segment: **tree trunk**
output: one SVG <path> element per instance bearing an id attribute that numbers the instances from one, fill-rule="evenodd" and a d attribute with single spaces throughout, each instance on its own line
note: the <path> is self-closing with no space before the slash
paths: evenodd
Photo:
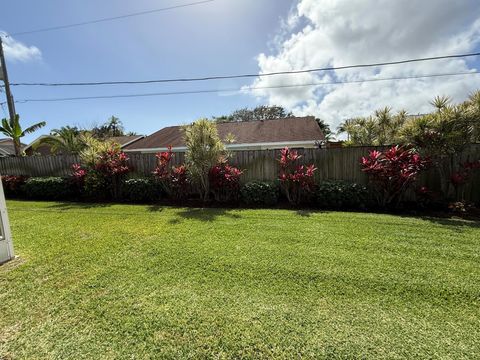
<path id="1" fill-rule="evenodd" d="M 20 139 L 18 139 L 12 138 L 13 142 L 15 154 L 15 156 L 20 156 L 21 154 L 21 146 Z"/>

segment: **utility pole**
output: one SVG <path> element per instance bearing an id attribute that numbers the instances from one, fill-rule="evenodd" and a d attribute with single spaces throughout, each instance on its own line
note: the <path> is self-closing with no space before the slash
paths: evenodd
<path id="1" fill-rule="evenodd" d="M 12 238 L 10 228 L 2 181 L 0 176 L 0 265 L 15 258 Z M 13 122 L 15 115 L 15 110 L 13 98 L 10 91 L 5 59 L 2 40 L 0 36 L 0 78 L 4 83 L 10 117 Z"/>
<path id="2" fill-rule="evenodd" d="M 0 68 L 1 66 L 0 80 L 3 80 L 5 87 L 4 85 L 7 100 L 8 108 L 11 121 L 13 121 L 14 118 L 16 113 L 15 110 L 15 106 L 13 97 L 11 93 L 8 77 L 5 58 L 4 56 L 3 45 L 1 37 L 0 38 Z"/>

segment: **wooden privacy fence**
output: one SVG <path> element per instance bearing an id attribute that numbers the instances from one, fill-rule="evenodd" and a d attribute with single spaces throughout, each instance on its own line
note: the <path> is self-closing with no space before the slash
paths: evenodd
<path id="1" fill-rule="evenodd" d="M 308 164 L 313 163 L 318 169 L 315 176 L 317 181 L 332 179 L 351 181 L 366 185 L 367 177 L 361 170 L 359 163 L 361 157 L 366 155 L 370 149 L 383 149 L 379 147 L 349 147 L 334 149 L 301 149 L 297 151 L 303 155 L 301 163 Z M 79 162 L 79 157 L 74 155 L 56 156 L 10 157 L 0 158 L 0 175 L 65 176 L 71 174 L 71 165 Z M 271 181 L 277 178 L 279 170 L 278 161 L 280 150 L 245 150 L 233 152 L 229 162 L 243 170 L 242 181 L 247 182 L 251 180 L 262 180 Z M 147 176 L 151 174 L 157 164 L 155 154 L 128 153 L 130 164 L 133 168 L 136 175 L 141 176 Z M 473 201 L 480 201 L 480 174 L 477 173 L 465 190 L 466 198 Z M 430 189 L 438 190 L 440 185 L 438 175 L 432 168 L 423 175 L 420 184 L 427 185 Z M 480 159 L 480 144 L 472 144 L 456 162 L 474 161 Z M 183 164 L 185 159 L 185 153 L 175 153 L 173 165 Z"/>

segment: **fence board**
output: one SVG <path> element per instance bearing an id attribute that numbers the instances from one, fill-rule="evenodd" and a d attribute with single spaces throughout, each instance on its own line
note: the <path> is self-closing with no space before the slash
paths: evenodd
<path id="1" fill-rule="evenodd" d="M 368 153 L 372 148 L 381 149 L 383 147 L 351 147 L 347 148 L 323 149 L 298 149 L 303 156 L 301 162 L 305 164 L 313 163 L 318 169 L 315 176 L 317 181 L 333 179 L 352 181 L 362 184 L 367 183 L 367 177 L 361 170 L 359 163 L 360 158 Z M 79 157 L 75 155 L 52 156 L 14 157 L 8 157 L 0 158 L 0 174 L 11 175 L 50 176 L 68 176 L 71 172 L 71 165 L 80 161 Z M 245 171 L 241 178 L 243 182 L 254 180 L 274 181 L 277 177 L 279 170 L 278 158 L 281 150 L 247 150 L 245 151 L 235 151 L 231 153 L 230 163 Z M 137 176 L 149 176 L 154 169 L 156 164 L 155 154 L 147 154 L 129 153 L 129 162 Z M 480 172 L 477 172 L 470 183 L 465 188 L 465 198 L 472 201 L 480 201 Z M 455 164 L 467 161 L 475 161 L 480 159 L 480 144 L 473 144 L 457 159 L 452 159 Z M 440 187 L 438 175 L 434 169 L 430 170 L 423 174 L 419 182 L 434 190 Z M 185 153 L 176 153 L 172 164 L 177 166 L 185 162 Z"/>

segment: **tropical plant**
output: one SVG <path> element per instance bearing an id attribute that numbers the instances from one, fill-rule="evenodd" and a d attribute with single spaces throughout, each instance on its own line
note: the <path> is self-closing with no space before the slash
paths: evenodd
<path id="1" fill-rule="evenodd" d="M 184 165 L 178 166 L 171 166 L 171 162 L 174 156 L 171 145 L 166 151 L 156 154 L 157 161 L 157 165 L 153 173 L 154 177 L 160 185 L 164 193 L 165 193 L 173 200 L 179 201 L 183 200 L 188 196 L 189 190 L 189 184 L 186 167 Z"/>
<path id="2" fill-rule="evenodd" d="M 346 145 L 357 146 L 386 145 L 390 145 L 398 142 L 400 137 L 401 130 L 408 117 L 407 111 L 402 110 L 393 115 L 390 107 L 386 107 L 375 111 L 374 115 L 366 117 L 360 117 L 346 120 L 338 126 L 337 131 L 338 135 L 346 133 L 347 137 Z"/>
<path id="3" fill-rule="evenodd" d="M 12 120 L 12 118 L 8 119 L 4 118 L 1 122 L 0 130 L 3 134 L 12 139 L 14 147 L 15 155 L 20 157 L 21 153 L 21 138 L 28 134 L 30 134 L 45 126 L 46 122 L 42 121 L 24 129 L 22 129 L 20 122 L 20 118 L 17 113 Z"/>
<path id="4" fill-rule="evenodd" d="M 306 195 L 312 194 L 315 188 L 314 177 L 314 172 L 317 170 L 313 164 L 307 166 L 303 165 L 298 165 L 298 160 L 302 157 L 294 150 L 290 150 L 287 146 L 281 150 L 280 160 L 279 158 L 280 167 L 279 182 L 280 180 L 281 187 L 291 205 L 298 205 L 305 199 Z"/>
<path id="5" fill-rule="evenodd" d="M 204 202 L 208 200 L 210 190 L 209 173 L 211 168 L 227 157 L 226 149 L 224 144 L 219 137 L 215 123 L 204 118 L 196 121 L 192 124 L 184 128 L 185 133 L 184 136 L 187 149 L 185 156 L 188 173 L 200 196 Z"/>
<path id="6" fill-rule="evenodd" d="M 361 161 L 362 171 L 367 174 L 377 191 L 377 198 L 380 206 L 385 207 L 398 205 L 402 196 L 410 186 L 414 184 L 418 177 L 421 171 L 425 170 L 429 164 L 429 160 L 421 156 L 415 148 L 406 148 L 398 146 L 394 146 L 385 152 L 374 150 L 370 151 L 368 156 L 362 157 Z"/>
<path id="7" fill-rule="evenodd" d="M 461 171 L 457 164 L 459 164 L 462 154 L 471 143 L 478 141 L 475 130 L 475 126 L 479 121 L 475 116 L 475 107 L 468 102 L 475 99 L 474 94 L 466 103 L 456 105 L 450 105 L 450 100 L 446 97 L 437 97 L 431 102 L 437 110 L 422 117 L 412 118 L 407 121 L 402 129 L 401 135 L 403 143 L 408 144 L 412 144 L 421 150 L 422 153 L 431 158 L 432 164 L 437 171 L 439 175 L 442 193 L 445 201 L 455 196 L 455 188 L 453 184 L 450 180 L 454 173 Z"/>
<path id="8" fill-rule="evenodd" d="M 50 145 L 52 153 L 71 154 L 78 154 L 87 146 L 84 141 L 84 137 L 82 136 L 82 132 L 76 127 L 65 126 L 58 129 L 53 129 L 50 135 L 45 137 L 40 138 L 33 146 L 34 150 L 44 144 Z"/>
<path id="9" fill-rule="evenodd" d="M 239 169 L 230 165 L 225 161 L 224 161 L 210 168 L 209 176 L 210 188 L 216 201 L 221 202 L 226 202 L 238 199 L 240 188 L 240 176 L 244 173 Z"/>

